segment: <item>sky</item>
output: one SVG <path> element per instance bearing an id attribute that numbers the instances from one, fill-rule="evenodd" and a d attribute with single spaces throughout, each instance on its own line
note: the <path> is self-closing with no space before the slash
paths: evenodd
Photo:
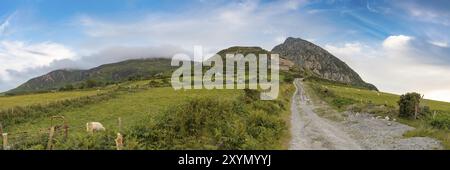
<path id="1" fill-rule="evenodd" d="M 0 0 L 0 91 L 5 91 L 13 88 L 32 78 L 56 69 L 85 69 L 108 63 L 134 58 L 169 57 L 181 52 L 192 52 L 194 45 L 201 45 L 208 54 L 232 46 L 260 46 L 269 50 L 289 37 L 301 38 L 312 42 L 324 48 L 345 62 L 362 76 L 364 80 L 374 84 L 382 91 L 400 94 L 414 91 L 424 94 L 426 98 L 450 102 L 450 20 L 450 1 L 446 0 L 317 0 L 282 0 L 278 1 L 262 0 L 102 0 L 89 1 L 68 0 Z"/>

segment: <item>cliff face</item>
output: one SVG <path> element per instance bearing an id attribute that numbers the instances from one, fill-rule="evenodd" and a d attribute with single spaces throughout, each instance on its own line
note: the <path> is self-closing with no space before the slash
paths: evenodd
<path id="1" fill-rule="evenodd" d="M 285 42 L 273 48 L 271 52 L 278 54 L 282 57 L 288 59 L 292 61 L 305 71 L 313 76 L 324 79 L 338 82 L 352 85 L 376 90 L 376 87 L 374 85 L 364 82 L 358 74 L 353 70 L 345 63 L 334 56 L 327 51 L 320 47 L 312 43 L 302 39 L 298 38 L 291 38 L 286 39 Z"/>

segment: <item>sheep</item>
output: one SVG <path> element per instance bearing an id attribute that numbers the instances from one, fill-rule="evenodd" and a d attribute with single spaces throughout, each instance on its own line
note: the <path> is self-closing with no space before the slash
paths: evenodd
<path id="1" fill-rule="evenodd" d="M 86 128 L 87 132 L 91 132 L 92 133 L 96 131 L 104 131 L 106 130 L 102 124 L 98 122 L 89 122 L 87 123 L 86 124 Z"/>

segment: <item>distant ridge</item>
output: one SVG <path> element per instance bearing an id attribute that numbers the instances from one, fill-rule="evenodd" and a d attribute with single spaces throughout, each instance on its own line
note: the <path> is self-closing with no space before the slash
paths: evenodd
<path id="1" fill-rule="evenodd" d="M 66 69 L 56 70 L 44 75 L 31 79 L 18 87 L 7 92 L 5 92 L 10 94 L 52 90 L 57 89 L 66 85 L 80 83 L 91 79 L 96 81 L 105 83 L 108 82 L 119 82 L 124 81 L 132 77 L 146 77 L 158 74 L 169 74 L 174 68 L 170 66 L 171 59 L 155 58 L 157 59 L 138 59 L 128 60 L 116 63 L 102 65 L 88 70 L 82 70 Z"/>

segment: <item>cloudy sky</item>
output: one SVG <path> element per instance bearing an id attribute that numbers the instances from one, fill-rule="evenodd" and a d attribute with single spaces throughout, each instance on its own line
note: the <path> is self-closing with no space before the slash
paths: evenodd
<path id="1" fill-rule="evenodd" d="M 202 45 L 207 53 L 236 45 L 260 46 L 269 50 L 289 37 L 299 37 L 316 43 L 334 54 L 360 73 L 363 79 L 376 85 L 380 90 L 399 94 L 410 91 L 422 92 L 427 98 L 450 101 L 450 9 L 450 0 L 398 0 L 394 1 L 374 0 L 285 0 L 281 1 L 257 0 L 252 1 L 232 0 L 178 0 L 155 1 L 139 0 L 103 0 L 89 1 L 67 0 L 0 0 L 0 91 L 4 91 L 15 87 L 32 77 L 44 74 L 54 69 L 69 68 L 87 68 L 131 58 L 158 57 L 170 57 L 175 53 L 192 51 L 194 45 Z"/>

